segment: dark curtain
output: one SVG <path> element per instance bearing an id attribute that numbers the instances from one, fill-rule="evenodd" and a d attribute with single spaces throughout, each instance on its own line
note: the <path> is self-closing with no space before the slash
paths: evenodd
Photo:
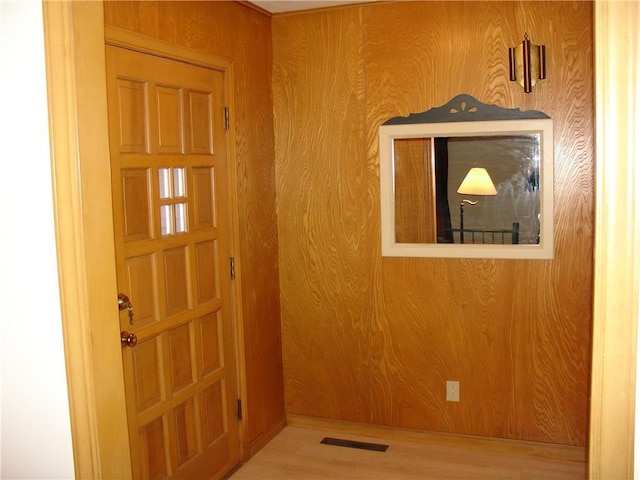
<path id="1" fill-rule="evenodd" d="M 436 208 L 437 230 L 437 239 L 438 243 L 454 243 L 451 221 L 451 217 L 448 200 L 448 138 L 439 137 L 435 139 L 435 172 Z"/>

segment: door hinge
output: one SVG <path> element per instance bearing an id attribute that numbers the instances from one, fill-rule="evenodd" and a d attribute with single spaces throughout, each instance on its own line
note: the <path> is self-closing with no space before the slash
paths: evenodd
<path id="1" fill-rule="evenodd" d="M 229 130 L 230 126 L 229 107 L 224 107 L 224 128 L 225 130 Z"/>
<path id="2" fill-rule="evenodd" d="M 242 403 L 241 399 L 237 399 L 237 416 L 238 420 L 242 420 Z"/>
<path id="3" fill-rule="evenodd" d="M 235 279 L 236 274 L 235 271 L 235 259 L 234 257 L 230 257 L 230 279 Z"/>

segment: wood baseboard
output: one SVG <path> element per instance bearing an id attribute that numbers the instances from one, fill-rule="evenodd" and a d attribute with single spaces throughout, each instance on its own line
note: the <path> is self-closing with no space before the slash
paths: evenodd
<path id="1" fill-rule="evenodd" d="M 389 439 L 426 444 L 433 444 L 462 447 L 470 447 L 498 452 L 527 454 L 542 458 L 587 463 L 587 447 L 544 443 L 517 440 L 423 431 L 403 428 L 348 422 L 296 415 L 286 415 L 286 425 L 363 436 Z"/>
<path id="2" fill-rule="evenodd" d="M 281 432 L 287 424 L 287 417 L 283 414 L 278 420 L 271 425 L 268 429 L 255 439 L 250 442 L 247 450 L 248 456 L 242 460 L 245 462 L 252 457 L 274 438 L 277 434 Z"/>

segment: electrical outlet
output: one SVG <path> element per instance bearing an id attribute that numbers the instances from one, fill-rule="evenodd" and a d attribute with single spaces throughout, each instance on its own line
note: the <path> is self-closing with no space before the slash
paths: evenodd
<path id="1" fill-rule="evenodd" d="M 460 402 L 459 382 L 457 381 L 446 381 L 446 400 L 452 402 Z"/>

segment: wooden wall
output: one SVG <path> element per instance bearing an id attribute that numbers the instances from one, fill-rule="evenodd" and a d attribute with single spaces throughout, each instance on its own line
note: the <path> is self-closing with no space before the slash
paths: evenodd
<path id="1" fill-rule="evenodd" d="M 271 19 L 264 14 L 235 2 L 116 1 L 105 3 L 105 23 L 210 54 L 227 58 L 233 61 L 235 109 L 233 113 L 237 170 L 238 205 L 240 224 L 239 258 L 242 277 L 242 312 L 246 369 L 245 442 L 259 444 L 263 435 L 283 421 L 284 409 L 281 346 L 275 199 L 274 158 L 271 88 L 272 62 L 271 39 Z"/>
<path id="2" fill-rule="evenodd" d="M 286 412 L 292 414 L 410 428 L 585 446 L 588 434 L 593 268 L 593 24 L 591 2 L 529 1 L 495 2 L 426 1 L 371 4 L 273 17 L 273 83 L 279 254 Z M 544 111 L 555 120 L 555 257 L 553 261 L 381 258 L 377 128 L 385 119 L 442 105 L 459 93 L 468 93 L 486 103 Z M 508 47 L 520 44 L 526 31 L 535 43 L 547 45 L 548 76 L 528 95 L 514 82 L 508 82 Z M 460 403 L 445 403 L 445 380 L 460 380 Z"/>

